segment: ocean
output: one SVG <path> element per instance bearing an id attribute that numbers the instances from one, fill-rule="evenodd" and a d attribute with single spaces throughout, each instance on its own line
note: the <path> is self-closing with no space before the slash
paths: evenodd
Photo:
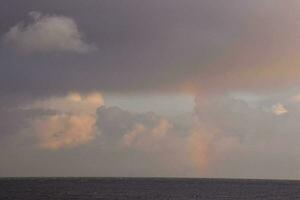
<path id="1" fill-rule="evenodd" d="M 0 181 L 0 200 L 93 200 L 148 200 L 191 200 L 195 199 L 202 200 L 296 200 L 300 199 L 300 181 L 268 180 L 252 180 L 218 179 L 195 179 L 173 178 L 2 178 Z"/>

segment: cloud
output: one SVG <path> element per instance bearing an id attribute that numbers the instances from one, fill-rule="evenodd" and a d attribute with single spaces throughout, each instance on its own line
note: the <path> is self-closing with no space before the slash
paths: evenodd
<path id="1" fill-rule="evenodd" d="M 81 53 L 86 53 L 90 51 L 95 50 L 94 46 L 86 43 L 83 39 L 83 35 L 79 30 L 77 25 L 73 19 L 68 17 L 55 15 L 44 15 L 38 12 L 30 12 L 29 14 L 32 20 L 30 23 L 26 24 L 22 22 L 10 28 L 10 30 L 6 33 L 4 38 L 5 42 L 11 46 L 15 49 L 20 52 L 28 53 L 43 52 L 67 51 Z"/>
<path id="2" fill-rule="evenodd" d="M 212 175 L 217 171 L 227 171 L 231 168 L 238 168 L 236 160 L 247 153 L 248 159 L 252 159 L 248 151 L 253 151 L 256 147 L 247 146 L 253 144 L 259 146 L 254 138 L 262 138 L 263 141 L 273 136 L 259 133 L 270 133 L 270 127 L 274 127 L 273 137 L 277 137 L 288 125 L 278 126 L 273 124 L 277 118 L 268 110 L 261 107 L 252 107 L 247 103 L 241 100 L 232 99 L 228 97 L 204 100 L 197 99 L 197 123 L 182 127 L 176 122 L 150 112 L 146 113 L 135 113 L 116 107 L 104 107 L 101 94 L 97 93 L 88 94 L 72 93 L 65 96 L 48 98 L 31 104 L 31 109 L 51 110 L 56 111 L 43 116 L 36 116 L 33 121 L 34 132 L 37 139 L 39 147 L 52 150 L 77 147 L 89 143 L 94 150 L 101 151 L 104 157 L 108 157 L 105 162 L 110 168 L 107 173 L 115 174 L 121 171 L 125 174 L 137 175 L 139 171 L 144 174 L 153 175 L 158 172 L 162 175 L 172 176 L 177 174 L 186 174 L 186 176 L 201 176 Z M 217 167 L 228 159 L 233 159 L 232 164 L 226 164 L 222 170 Z M 138 166 L 129 165 L 128 160 L 132 163 L 140 162 Z M 272 148 L 271 144 L 268 148 Z"/>
<path id="3" fill-rule="evenodd" d="M 155 127 L 147 128 L 142 124 L 135 124 L 129 132 L 125 133 L 122 138 L 120 143 L 126 147 L 135 147 L 141 150 L 149 149 L 152 150 L 159 148 L 159 145 L 163 145 L 160 143 L 167 137 L 169 137 L 167 135 L 172 127 L 172 124 L 166 119 L 162 118 L 153 126 Z"/>
<path id="4" fill-rule="evenodd" d="M 230 95 L 214 96 L 199 96 L 196 101 L 196 114 L 200 125 L 205 132 L 211 132 L 210 137 L 203 137 L 211 142 L 205 144 L 211 145 L 210 154 L 203 154 L 203 158 L 208 158 L 209 162 L 208 170 L 206 174 L 213 177 L 223 177 L 226 173 L 226 177 L 247 178 L 291 178 L 298 177 L 299 173 L 295 169 L 299 167 L 300 163 L 294 161 L 298 155 L 297 144 L 296 142 L 299 138 L 298 131 L 300 127 L 298 121 L 300 108 L 297 102 L 290 101 L 290 95 L 280 96 L 264 96 L 264 98 L 257 98 L 254 100 L 245 95 L 237 96 Z M 249 166 L 253 166 L 253 169 L 249 170 Z M 279 101 L 283 103 L 275 103 Z M 269 109 L 273 106 L 273 110 Z"/>
<path id="5" fill-rule="evenodd" d="M 98 108 L 104 104 L 104 100 L 101 94 L 96 92 L 92 93 L 89 93 L 86 95 L 75 92 L 71 92 L 65 96 L 54 97 L 50 97 L 45 99 L 39 100 L 34 101 L 31 105 L 27 106 L 27 108 L 46 109 L 57 110 L 64 113 L 78 114 L 82 113 L 89 114 L 95 114 L 95 113 L 97 109 Z"/>
<path id="6" fill-rule="evenodd" d="M 144 170 L 147 174 L 147 167 L 144 165 L 156 165 L 156 169 L 170 171 L 166 174 L 186 173 L 198 176 L 206 174 L 211 164 L 224 155 L 228 154 L 232 151 L 235 150 L 239 143 L 238 139 L 232 136 L 219 134 L 215 130 L 206 128 L 195 124 L 189 127 L 181 128 L 175 123 L 165 118 L 152 113 L 134 113 L 115 107 L 100 107 L 97 112 L 97 126 L 101 134 L 99 138 L 104 149 L 109 150 L 115 154 L 121 154 L 126 159 L 135 160 L 132 162 L 140 162 L 139 166 L 133 166 L 137 170 Z M 148 160 L 141 162 L 133 156 L 139 154 Z M 120 158 L 119 163 L 123 166 L 124 161 Z"/>
<path id="7" fill-rule="evenodd" d="M 203 1 L 164 0 L 143 1 L 139 0 L 116 2 L 108 0 L 90 2 L 83 5 L 80 0 L 55 0 L 44 2 L 27 3 L 21 6 L 18 0 L 12 0 L 5 2 L 8 6 L 0 8 L 0 30 L 7 44 L 19 51 L 31 53 L 38 52 L 67 51 L 85 53 L 93 50 L 93 45 L 87 43 L 77 23 L 84 27 L 84 31 L 94 43 L 101 44 L 101 50 L 81 57 L 76 54 L 33 54 L 23 57 L 0 47 L 0 62 L 2 70 L 0 76 L 0 103 L 1 108 L 9 104 L 11 108 L 27 105 L 26 109 L 34 109 L 51 112 L 47 114 L 34 115 L 35 135 L 44 148 L 71 148 L 86 144 L 90 151 L 81 154 L 85 156 L 92 154 L 89 161 L 96 162 L 94 158 L 100 154 L 96 171 L 101 168 L 103 174 L 142 175 L 184 175 L 196 172 L 206 175 L 224 177 L 299 177 L 299 156 L 298 152 L 300 110 L 297 97 L 286 102 L 282 96 L 289 95 L 299 86 L 299 20 L 300 6 L 299 1 L 263 0 L 241 1 L 236 0 L 222 1 L 201 0 Z M 101 95 L 83 95 L 92 90 L 110 92 L 120 92 L 128 96 L 132 94 L 144 95 L 150 91 L 168 94 L 172 92 L 196 94 L 196 105 L 195 112 L 199 125 L 184 127 L 171 120 L 153 113 L 136 113 L 116 107 L 103 107 Z M 23 127 L 23 119 L 28 117 L 22 111 L 8 111 L 2 108 L 1 132 L 12 133 Z M 46 13 L 57 13 L 50 16 L 31 12 L 31 22 L 22 24 L 24 15 L 30 11 L 33 7 Z M 254 100 L 246 96 L 232 98 L 231 94 L 240 92 L 262 97 Z M 66 96 L 59 96 L 73 90 L 80 91 Z M 74 152 L 81 152 L 75 147 L 65 158 Z M 137 102 L 144 107 L 145 101 Z M 81 129 L 82 136 L 75 131 Z M 52 127 L 51 132 L 44 127 Z M 26 95 L 30 97 L 23 103 Z"/>
<path id="8" fill-rule="evenodd" d="M 122 142 L 124 145 L 129 147 L 130 146 L 134 143 L 137 137 L 145 131 L 145 127 L 141 124 L 136 124 L 131 131 L 123 136 Z"/>
<path id="9" fill-rule="evenodd" d="M 93 93 L 85 95 L 82 95 L 78 93 L 70 93 L 69 95 L 62 97 L 55 97 L 37 101 L 26 107 L 26 109 L 31 109 L 54 110 L 55 114 L 38 118 L 33 120 L 33 129 L 36 134 L 39 141 L 39 146 L 46 149 L 52 149 L 54 150 L 62 148 L 70 148 L 82 145 L 87 143 L 93 139 L 96 133 L 95 125 L 96 119 L 96 112 L 97 108 L 103 105 L 103 99 L 100 93 Z"/>
<path id="10" fill-rule="evenodd" d="M 150 112 L 146 113 L 135 113 L 122 109 L 118 107 L 107 107 L 101 106 L 97 111 L 97 126 L 101 132 L 101 137 L 108 142 L 117 143 L 121 144 L 128 147 L 138 146 L 147 148 L 146 144 L 148 141 L 150 146 L 151 141 L 155 142 L 165 138 L 172 128 L 172 124 L 169 120 L 158 115 Z"/>
<path id="11" fill-rule="evenodd" d="M 288 113 L 288 110 L 280 103 L 278 103 L 272 106 L 272 112 L 276 115 L 280 115 Z"/>
<path id="12" fill-rule="evenodd" d="M 17 107 L 2 107 L 4 108 L 0 108 L 0 139 L 3 139 L 3 137 L 14 137 L 19 134 L 25 132 L 28 128 L 28 124 L 30 124 L 31 120 L 36 118 L 37 117 L 47 116 L 50 115 L 55 114 L 55 112 L 49 110 L 31 109 L 21 109 Z"/>
<path id="13" fill-rule="evenodd" d="M 244 91 L 256 93 L 267 92 L 271 93 L 279 92 L 299 83 L 299 61 L 298 54 L 300 45 L 298 38 L 300 31 L 298 24 L 298 17 L 292 13 L 299 13 L 299 2 L 290 0 L 286 3 L 278 0 L 274 0 L 272 4 L 267 0 L 240 1 L 230 0 L 231 3 L 207 1 L 188 1 L 183 3 L 178 0 L 169 0 L 162 2 L 156 0 L 149 2 L 135 0 L 129 3 L 116 3 L 109 1 L 94 1 L 84 6 L 88 12 L 82 12 L 82 3 L 78 0 L 68 1 L 72 9 L 62 8 L 62 1 L 54 0 L 48 3 L 34 4 L 35 8 L 44 12 L 58 14 L 36 16 L 32 23 L 25 25 L 17 25 L 14 31 L 23 35 L 46 19 L 55 19 L 60 22 L 74 19 L 83 27 L 86 34 L 94 42 L 101 45 L 101 50 L 83 57 L 73 54 L 69 55 L 34 55 L 29 58 L 21 58 L 9 52 L 7 48 L 2 48 L 0 54 L 1 65 L 4 69 L 0 81 L 0 90 L 6 94 L 11 93 L 12 86 L 15 92 L 43 96 L 61 94 L 74 89 L 81 92 L 93 90 L 120 92 L 146 92 L 151 91 L 160 92 L 165 91 L 197 94 L 202 93 L 220 93 Z M 32 4 L 17 6 L 19 1 L 13 0 L 7 3 L 11 9 L 18 7 L 19 13 L 14 10 L 0 12 L 4 20 L 3 32 L 22 20 L 24 16 L 33 6 Z M 65 45 L 64 41 L 70 41 L 63 39 L 54 44 L 62 44 L 72 50 L 81 45 Z M 52 32 L 47 32 L 47 40 L 53 37 L 48 36 Z M 62 68 L 69 73 L 61 74 Z M 83 38 L 78 36 L 80 40 L 82 45 Z M 81 36 L 80 31 L 77 27 L 77 32 Z M 32 47 L 40 46 L 34 43 Z M 66 16 L 73 16 L 64 20 Z M 43 80 L 44 84 L 38 84 Z M 70 26 L 61 26 L 65 28 Z"/>
<path id="14" fill-rule="evenodd" d="M 87 143 L 94 138 L 95 131 L 94 128 L 95 118 L 89 115 L 54 115 L 43 119 L 39 119 L 34 122 L 34 129 L 38 136 L 39 142 L 39 146 L 46 149 L 54 149 L 52 150 L 63 148 L 70 148 L 78 146 Z"/>
<path id="15" fill-rule="evenodd" d="M 68 151 L 58 151 L 52 152 L 35 149 L 26 155 L 35 161 L 34 155 L 38 154 L 45 159 L 61 163 L 61 167 L 65 167 L 63 172 L 74 175 L 75 171 L 70 172 L 67 168 L 72 163 L 78 165 L 77 173 L 82 166 L 86 170 L 85 175 L 89 175 L 152 176 L 183 176 L 222 177 L 271 178 L 298 177 L 300 173 L 296 169 L 300 165 L 297 161 L 298 153 L 299 125 L 298 121 L 300 108 L 298 103 L 292 101 L 288 98 L 280 101 L 276 98 L 258 98 L 254 100 L 246 96 L 231 95 L 219 97 L 198 97 L 196 104 L 196 122 L 187 126 L 183 126 L 177 121 L 151 113 L 136 113 L 117 107 L 109 107 L 103 106 L 101 93 L 91 94 L 71 93 L 65 96 L 48 98 L 34 102 L 31 109 L 40 110 L 44 112 L 33 116 L 34 138 L 38 140 L 39 147 L 51 150 L 68 149 Z M 289 115 L 276 116 L 269 108 L 279 102 L 289 111 Z M 85 158 L 85 162 L 78 161 L 78 157 L 73 155 L 79 155 Z M 16 149 L 22 148 L 15 144 Z M 73 109 L 76 104 L 79 109 Z M 83 148 L 74 148 L 83 145 Z M 252 166 L 250 171 L 248 166 Z"/>
<path id="16" fill-rule="evenodd" d="M 191 168 L 191 163 L 189 159 L 185 160 L 187 154 L 185 147 L 184 134 L 182 139 L 177 129 L 172 122 L 165 118 L 150 112 L 146 113 L 135 113 L 116 107 L 100 107 L 97 112 L 97 127 L 101 133 L 99 140 L 103 149 L 112 153 L 122 155 L 122 158 L 118 160 L 120 166 L 124 166 L 124 170 L 128 172 L 136 169 L 136 172 L 129 172 L 135 174 L 139 171 L 143 171 L 147 174 L 151 174 L 153 170 L 157 173 L 162 174 L 174 174 L 180 171 L 186 170 Z M 128 160 L 141 163 L 138 165 L 131 165 L 130 168 L 126 168 L 127 164 L 125 164 Z M 149 166 L 153 166 L 153 169 L 149 169 Z"/>

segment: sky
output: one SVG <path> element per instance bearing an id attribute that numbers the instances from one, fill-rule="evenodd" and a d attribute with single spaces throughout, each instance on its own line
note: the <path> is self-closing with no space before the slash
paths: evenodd
<path id="1" fill-rule="evenodd" d="M 300 122 L 300 43 L 300 2 L 296 0 L 163 0 L 25 0 L 5 0 L 0 9 L 0 177 L 71 176 L 124 177 L 186 177 L 300 179 Z"/>

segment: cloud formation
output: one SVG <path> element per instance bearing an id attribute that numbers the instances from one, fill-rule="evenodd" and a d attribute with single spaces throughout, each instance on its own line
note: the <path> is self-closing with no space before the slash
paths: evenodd
<path id="1" fill-rule="evenodd" d="M 160 116 L 150 112 L 148 113 L 135 113 L 128 111 L 122 109 L 118 107 L 103 107 L 98 108 L 97 115 L 97 126 L 101 133 L 101 137 L 108 142 L 119 144 L 124 147 L 136 147 L 145 148 L 150 147 L 152 142 L 154 143 L 163 140 L 168 134 L 172 129 L 172 124 L 166 119 Z"/>
<path id="2" fill-rule="evenodd" d="M 124 159 L 134 160 L 134 155 L 138 153 L 147 158 L 148 160 L 138 166 L 134 166 L 134 169 L 143 170 L 148 173 L 146 165 L 151 165 L 155 164 L 163 172 L 167 174 L 186 173 L 187 176 L 192 175 L 205 175 L 209 169 L 210 165 L 224 155 L 229 154 L 238 145 L 239 141 L 230 136 L 222 135 L 212 129 L 206 129 L 202 126 L 196 126 L 196 123 L 192 126 L 181 128 L 175 123 L 165 118 L 159 116 L 153 113 L 134 113 L 123 110 L 117 107 L 100 107 L 97 113 L 97 126 L 102 135 L 98 137 L 105 149 L 109 149 L 113 152 L 123 153 Z M 118 162 L 123 163 L 122 159 Z"/>
<path id="3" fill-rule="evenodd" d="M 289 96 L 285 97 L 270 97 L 258 98 L 254 100 L 246 96 L 235 97 L 228 95 L 223 97 L 218 96 L 206 98 L 199 96 L 196 102 L 196 113 L 200 124 L 208 129 L 218 131 L 216 137 L 224 138 L 215 144 L 216 151 L 221 152 L 226 151 L 222 148 L 228 149 L 228 154 L 222 154 L 216 153 L 214 157 L 214 161 L 210 162 L 210 170 L 207 174 L 214 177 L 218 177 L 226 173 L 228 177 L 271 178 L 294 178 L 300 175 L 296 169 L 300 164 L 297 160 L 298 153 L 296 140 L 299 139 L 298 131 L 299 127 L 298 120 L 300 108 L 297 102 L 291 101 Z M 277 105 L 274 107 L 277 114 L 271 109 L 272 105 Z M 253 169 L 249 170 L 249 166 L 255 166 Z M 277 104 L 279 98 L 282 103 Z M 284 105 L 284 109 L 280 105 Z M 288 114 L 285 113 L 288 109 Z"/>
<path id="4" fill-rule="evenodd" d="M 95 125 L 96 119 L 96 109 L 104 104 L 103 99 L 100 93 L 93 93 L 85 95 L 82 95 L 78 93 L 71 93 L 64 97 L 57 97 L 39 101 L 37 101 L 27 107 L 27 109 L 55 110 L 54 114 L 38 118 L 33 121 L 33 128 L 39 141 L 39 146 L 46 149 L 72 148 L 87 143 L 94 138 L 96 131 Z"/>
<path id="5" fill-rule="evenodd" d="M 45 38 L 35 37 L 33 44 L 34 49 L 47 49 L 49 40 L 55 40 L 55 48 L 62 49 L 61 45 L 68 50 L 79 52 L 86 52 L 81 32 L 75 23 L 75 18 L 83 33 L 102 49 L 92 54 L 87 53 L 83 56 L 73 55 L 51 55 L 47 56 L 33 55 L 29 58 L 22 58 L 2 48 L 0 52 L 1 64 L 4 68 L 4 74 L 0 81 L 0 90 L 6 94 L 13 92 L 6 86 L 11 84 L 15 92 L 34 93 L 35 96 L 58 95 L 73 90 L 84 92 L 92 90 L 115 92 L 147 92 L 151 91 L 160 92 L 165 91 L 169 92 L 216 93 L 222 93 L 244 91 L 256 93 L 266 92 L 273 93 L 283 90 L 299 83 L 299 62 L 298 55 L 300 44 L 298 38 L 300 31 L 298 24 L 299 2 L 288 0 L 288 3 L 276 0 L 271 3 L 267 0 L 242 1 L 232 0 L 227 2 L 203 0 L 198 2 L 189 0 L 184 2 L 177 0 L 169 0 L 162 2 L 157 0 L 151 1 L 112 2 L 108 0 L 100 1 L 94 0 L 83 6 L 80 0 L 67 1 L 72 5 L 72 9 L 63 8 L 62 3 L 58 0 L 45 3 L 34 3 L 35 10 L 42 10 L 45 14 L 40 16 L 36 15 L 34 22 L 26 26 L 17 25 L 32 8 L 32 3 L 20 8 L 17 0 L 13 0 L 7 4 L 12 8 L 18 7 L 18 12 L 11 11 L 14 17 L 7 17 L 3 10 L 1 19 L 12 19 L 3 23 L 2 35 L 10 35 L 14 32 L 32 39 L 27 32 L 32 29 L 44 30 L 44 21 L 51 22 L 51 29 L 58 29 L 62 37 L 52 37 L 52 32 L 48 30 Z M 61 69 L 67 70 L 67 74 L 61 75 Z M 20 39 L 20 44 L 27 40 Z M 64 39 L 70 35 L 72 39 Z M 44 84 L 37 84 L 44 80 Z"/>
<path id="6" fill-rule="evenodd" d="M 0 47 L 0 134 L 19 138 L 18 131 L 26 132 L 27 119 L 31 120 L 38 143 L 42 148 L 58 150 L 53 152 L 29 149 L 27 157 L 35 162 L 34 155 L 38 152 L 41 160 L 61 161 L 64 171 L 70 174 L 69 163 L 76 163 L 78 173 L 82 167 L 95 175 L 152 175 L 201 175 L 219 177 L 253 177 L 290 178 L 299 177 L 299 116 L 299 93 L 299 65 L 300 35 L 299 23 L 300 3 L 296 0 L 253 0 L 249 1 L 231 0 L 225 1 L 195 0 L 130 0 L 91 0 L 83 4 L 81 0 L 26 1 L 21 7 L 20 0 L 8 0 L 5 7 L 0 7 L 0 32 L 7 45 L 18 51 L 30 53 L 28 57 L 9 50 L 5 44 Z M 196 96 L 195 123 L 189 121 L 194 116 L 182 117 L 175 120 L 152 113 L 137 113 L 117 107 L 104 107 L 101 94 L 89 94 L 88 91 L 101 91 L 123 95 L 132 100 L 131 107 L 147 107 L 147 103 L 175 107 L 171 101 L 165 105 L 159 100 L 151 102 L 151 92 L 162 94 L 171 99 L 170 93 L 188 93 Z M 88 39 L 102 48 L 90 54 L 94 47 L 83 37 L 83 32 Z M 88 165 L 73 157 L 77 153 L 87 159 Z M 28 23 L 25 18 L 32 9 L 43 11 L 39 13 L 32 13 Z M 148 98 L 147 102 L 134 99 L 135 94 Z M 16 156 L 22 147 L 16 145 L 11 150 Z M 14 159 L 14 156 L 7 156 L 3 146 L 2 159 Z M 38 170 L 44 169 L 55 173 L 45 165 Z M 79 91 L 65 96 L 60 96 L 70 91 Z M 68 53 L 50 53 L 46 52 L 72 52 Z"/>
<path id="7" fill-rule="evenodd" d="M 43 119 L 39 119 L 34 122 L 34 130 L 36 131 L 39 141 L 39 146 L 46 149 L 54 149 L 52 150 L 69 147 L 69 148 L 78 146 L 87 143 L 94 138 L 95 131 L 94 128 L 95 118 L 89 115 L 54 115 Z"/>
<path id="8" fill-rule="evenodd" d="M 196 116 L 195 122 L 187 126 L 180 123 L 153 113 L 136 113 L 117 107 L 105 107 L 100 94 L 88 94 L 72 93 L 65 96 L 48 98 L 34 103 L 19 111 L 36 112 L 31 118 L 33 127 L 35 131 L 32 138 L 24 129 L 22 135 L 13 135 L 12 140 L 23 141 L 12 147 L 5 145 L 0 148 L 11 151 L 16 156 L 21 149 L 25 148 L 25 158 L 31 160 L 35 160 L 34 155 L 38 154 L 41 160 L 50 159 L 44 163 L 55 162 L 61 163 L 60 167 L 50 168 L 40 163 L 36 164 L 40 173 L 45 174 L 53 173 L 54 175 L 63 174 L 74 175 L 84 169 L 84 175 L 137 176 L 203 176 L 207 177 L 286 178 L 292 178 L 300 175 L 297 169 L 300 165 L 297 161 L 299 154 L 297 142 L 299 138 L 298 131 L 300 127 L 298 122 L 300 110 L 299 102 L 291 101 L 290 97 L 281 100 L 270 98 L 252 99 L 247 96 L 230 96 L 214 97 L 197 99 Z M 279 101 L 290 112 L 277 117 L 270 108 Z M 40 147 L 46 150 L 57 150 L 55 151 L 41 151 L 33 147 L 36 138 Z M 5 158 L 6 163 L 18 162 L 15 156 Z M 70 162 L 78 167 L 71 171 L 68 167 Z M 78 161 L 78 156 L 84 158 L 85 162 Z M 30 171 L 23 174 L 31 175 Z M 72 109 L 76 104 L 78 109 Z M 251 165 L 254 169 L 248 170 Z M 28 141 L 24 147 L 24 141 Z M 28 166 L 35 167 L 29 163 Z M 99 102 L 94 104 L 90 102 Z"/>
<path id="9" fill-rule="evenodd" d="M 68 17 L 55 15 L 44 15 L 38 12 L 30 12 L 31 22 L 27 24 L 23 22 L 21 22 L 11 28 L 5 35 L 4 41 L 15 49 L 20 52 L 28 53 L 43 52 L 67 51 L 81 53 L 86 53 L 96 49 L 93 45 L 86 43 L 83 39 L 83 35 L 79 30 L 77 25 L 73 19 Z"/>
<path id="10" fill-rule="evenodd" d="M 95 113 L 97 109 L 98 108 L 104 104 L 104 100 L 101 94 L 97 92 L 85 94 L 81 94 L 76 92 L 71 92 L 66 95 L 67 96 L 50 97 L 45 99 L 39 100 L 34 101 L 31 105 L 25 107 L 30 109 L 31 108 L 42 109 L 46 110 L 48 109 L 53 110 L 57 110 L 63 113 L 72 114 L 78 114 L 82 113 L 87 114 L 95 114 Z"/>
<path id="11" fill-rule="evenodd" d="M 150 130 L 146 128 L 143 124 L 135 124 L 130 131 L 123 135 L 121 142 L 125 147 L 152 148 L 158 148 L 159 142 L 161 140 L 165 138 L 167 133 L 168 133 L 172 125 L 165 119 L 160 119 L 160 121 L 152 128 Z"/>

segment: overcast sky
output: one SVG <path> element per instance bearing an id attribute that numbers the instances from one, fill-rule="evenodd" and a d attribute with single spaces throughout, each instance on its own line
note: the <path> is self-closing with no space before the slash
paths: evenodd
<path id="1" fill-rule="evenodd" d="M 300 156 L 300 58 L 300 2 L 296 0 L 153 0 L 4 0 L 0 12 L 0 176 L 141 176 L 245 178 L 300 179 Z"/>

